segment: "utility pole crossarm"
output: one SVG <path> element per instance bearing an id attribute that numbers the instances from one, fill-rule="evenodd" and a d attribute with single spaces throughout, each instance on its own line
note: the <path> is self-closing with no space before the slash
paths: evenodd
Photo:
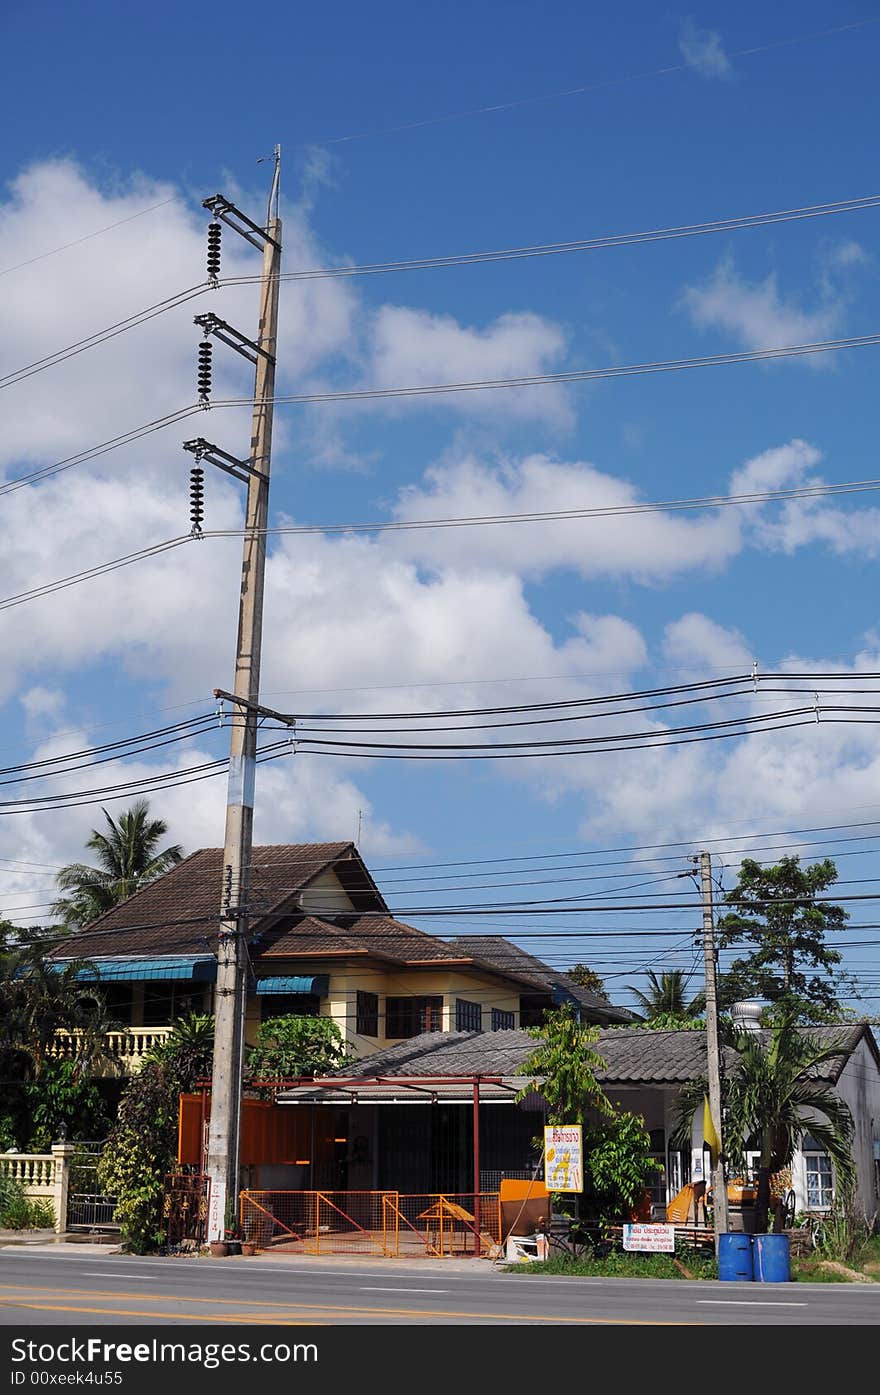
<path id="1" fill-rule="evenodd" d="M 292 727 L 296 725 L 296 718 L 292 715 L 282 713 L 258 703 L 252 703 L 222 689 L 214 688 L 213 695 L 217 698 L 228 701 L 258 716 L 267 717 L 277 720 L 285 725 Z"/>
<path id="2" fill-rule="evenodd" d="M 215 217 L 222 220 L 254 246 L 261 250 L 268 244 L 272 246 L 280 253 L 281 249 L 280 238 L 280 219 L 271 220 L 278 223 L 277 237 L 272 235 L 272 230 L 261 227 L 249 218 L 223 195 L 219 193 L 203 201 L 202 206 L 209 210 Z"/>

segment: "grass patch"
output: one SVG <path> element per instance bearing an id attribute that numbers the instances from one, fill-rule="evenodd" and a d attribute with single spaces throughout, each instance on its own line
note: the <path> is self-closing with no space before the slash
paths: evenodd
<path id="1" fill-rule="evenodd" d="M 545 1261 L 506 1265 L 507 1272 L 520 1272 L 532 1275 L 536 1274 L 667 1279 L 684 1279 L 688 1276 L 674 1263 L 676 1258 L 695 1279 L 717 1279 L 717 1264 L 714 1256 L 691 1251 L 684 1251 L 675 1256 L 668 1254 L 639 1254 L 615 1251 L 606 1256 L 575 1260 L 561 1255 Z"/>

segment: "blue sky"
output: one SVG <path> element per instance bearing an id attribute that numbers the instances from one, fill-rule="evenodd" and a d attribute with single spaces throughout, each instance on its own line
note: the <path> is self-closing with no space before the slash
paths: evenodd
<path id="1" fill-rule="evenodd" d="M 438 256 L 677 226 L 871 195 L 880 14 L 865 4 L 619 6 L 610 15 L 579 4 L 448 4 L 438 13 L 399 4 L 277 7 L 265 37 L 234 6 L 43 5 L 38 42 L 30 9 L 7 6 L 3 44 L 10 53 L 0 207 L 0 284 L 7 325 L 0 374 L 12 371 L 203 278 L 204 196 L 222 190 L 261 217 L 272 145 L 282 144 L 286 269 Z M 271 544 L 263 684 L 265 700 L 302 710 L 423 710 L 602 695 L 759 668 L 880 669 L 875 598 L 877 496 L 868 493 L 809 504 L 408 534 L 286 537 Z M 278 408 L 272 491 L 273 521 L 316 524 L 550 509 L 875 478 L 876 347 L 813 358 L 389 404 Z M 621 365 L 872 333 L 878 328 L 877 209 L 639 246 L 502 263 L 284 286 L 278 379 L 285 392 L 409 385 Z M 704 839 L 713 839 L 729 886 L 747 834 L 880 820 L 880 745 L 869 723 L 798 730 L 674 750 L 529 762 L 365 763 L 299 754 L 260 773 L 256 836 L 265 841 L 353 837 L 361 819 L 363 851 L 402 910 L 390 868 L 418 863 L 429 903 L 445 861 L 521 857 L 481 868 L 503 887 L 504 868 L 603 863 L 602 849 L 680 842 L 661 862 L 613 868 L 622 881 L 583 883 L 593 893 L 684 869 Z M 239 542 L 208 540 L 4 612 L 6 670 L 0 684 L 10 766 L 145 730 L 211 705 L 211 689 L 230 685 Z M 0 499 L 8 514 L 5 596 L 187 531 L 185 436 L 200 433 L 244 454 L 248 416 L 229 410 L 197 419 Z M 193 401 L 197 313 L 209 307 L 251 333 L 254 286 L 201 299 L 9 388 L 0 469 L 12 479 Z M 0 909 L 42 919 L 53 868 L 79 854 L 98 804 L 0 818 Z M 572 918 L 566 929 L 663 928 L 663 937 L 523 941 L 559 963 L 593 959 L 619 1002 L 642 966 L 691 968 L 690 910 Z M 223 779 L 157 792 L 152 803 L 187 849 L 222 841 Z M 871 842 L 836 844 L 855 830 L 770 839 L 776 850 L 843 851 L 841 878 L 880 876 Z M 221 731 L 110 770 L 148 776 L 225 753 Z M 206 528 L 237 526 L 242 501 L 231 481 L 208 478 Z M 876 995 L 877 931 L 853 932 L 846 960 Z M 224 274 L 257 272 L 255 253 L 224 239 Z M 92 771 L 10 791 L 10 795 L 91 788 Z M 246 394 L 248 379 L 217 352 L 219 389 Z M 570 895 L 572 884 L 546 882 L 534 895 Z M 560 921 L 536 914 L 527 927 L 548 934 Z M 470 931 L 471 923 L 424 921 L 425 928 Z M 871 923 L 870 903 L 854 903 L 853 922 Z M 690 883 L 647 885 L 648 898 Z"/>

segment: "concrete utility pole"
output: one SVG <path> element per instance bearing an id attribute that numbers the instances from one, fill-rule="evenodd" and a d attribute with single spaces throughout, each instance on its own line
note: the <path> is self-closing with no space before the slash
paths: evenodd
<path id="1" fill-rule="evenodd" d="M 719 1247 L 719 1236 L 728 1231 L 728 1202 L 724 1167 L 721 1156 L 723 1149 L 721 1092 L 721 1063 L 718 1033 L 718 1018 L 713 903 L 711 869 L 711 855 L 705 851 L 699 854 L 701 881 L 705 981 L 708 1090 L 710 1112 L 719 1146 L 711 1177 L 716 1251 Z"/>
<path id="2" fill-rule="evenodd" d="M 249 884 L 252 858 L 253 817 L 266 541 L 275 377 L 282 224 L 278 215 L 279 152 L 276 148 L 275 171 L 263 243 L 263 265 L 250 458 L 243 466 L 247 480 L 247 503 L 233 693 L 239 704 L 232 714 L 216 993 L 212 1093 L 207 1163 L 210 1191 L 208 1239 L 222 1239 L 229 1206 L 237 1222 L 244 1024 L 248 977 L 246 947 Z M 218 218 L 230 213 L 242 217 L 227 202 L 225 210 L 215 206 Z"/>

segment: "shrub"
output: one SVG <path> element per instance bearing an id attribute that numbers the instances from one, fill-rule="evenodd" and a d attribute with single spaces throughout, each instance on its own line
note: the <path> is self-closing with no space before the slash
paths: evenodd
<path id="1" fill-rule="evenodd" d="M 49 1201 L 41 1199 L 30 1199 L 26 1194 L 23 1184 L 4 1169 L 0 1169 L 0 1229 L 22 1230 L 54 1227 L 55 1221 L 54 1208 Z"/>

